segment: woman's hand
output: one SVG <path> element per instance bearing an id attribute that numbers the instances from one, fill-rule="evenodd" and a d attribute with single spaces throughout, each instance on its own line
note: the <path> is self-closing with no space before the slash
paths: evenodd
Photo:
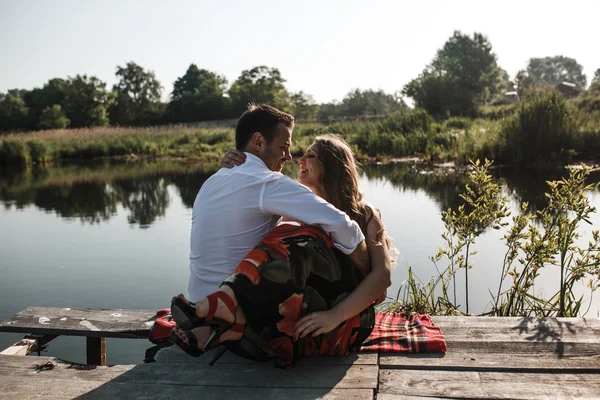
<path id="1" fill-rule="evenodd" d="M 375 305 L 378 305 L 382 303 L 382 302 L 386 300 L 387 296 L 387 289 L 383 291 L 377 299 L 376 298 L 373 304 Z"/>
<path id="2" fill-rule="evenodd" d="M 336 313 L 331 310 L 314 312 L 305 316 L 298 321 L 295 326 L 294 340 L 297 340 L 306 336 L 312 333 L 312 337 L 325 333 L 330 332 L 343 322 L 343 321 Z"/>
<path id="3" fill-rule="evenodd" d="M 243 152 L 236 149 L 229 149 L 226 153 L 221 161 L 221 167 L 229 169 L 242 164 L 245 163 L 246 156 Z"/>

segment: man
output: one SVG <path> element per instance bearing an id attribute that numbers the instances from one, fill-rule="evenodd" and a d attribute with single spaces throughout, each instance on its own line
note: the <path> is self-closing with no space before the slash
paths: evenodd
<path id="1" fill-rule="evenodd" d="M 290 150 L 294 120 L 292 116 L 267 105 L 250 105 L 247 110 L 240 118 L 236 127 L 236 148 L 246 153 L 246 161 L 243 165 L 230 169 L 222 168 L 204 183 L 195 200 L 192 215 L 192 226 L 190 242 L 190 274 L 188 288 L 190 302 L 195 302 L 217 290 L 221 282 L 229 276 L 250 250 L 254 248 L 279 221 L 282 216 L 308 224 L 318 225 L 331 234 L 336 247 L 346 254 L 350 254 L 353 261 L 359 265 L 368 263 L 368 255 L 363 235 L 357 223 L 302 185 L 280 173 L 284 163 L 291 160 Z"/>

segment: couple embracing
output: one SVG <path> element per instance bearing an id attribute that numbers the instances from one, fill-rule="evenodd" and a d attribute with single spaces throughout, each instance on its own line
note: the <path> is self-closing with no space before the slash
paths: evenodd
<path id="1" fill-rule="evenodd" d="M 238 121 L 235 134 L 236 150 L 230 150 L 222 160 L 222 168 L 204 183 L 195 200 L 192 217 L 190 273 L 187 298 L 180 294 L 172 299 L 171 312 L 177 326 L 170 334 L 171 340 L 190 355 L 197 356 L 220 343 L 241 356 L 258 360 L 275 359 L 278 366 L 290 366 L 302 356 L 321 355 L 345 355 L 349 349 L 358 348 L 371 332 L 374 320 L 374 306 L 384 300 L 391 281 L 392 247 L 377 209 L 362 200 L 356 163 L 351 148 L 340 138 L 331 134 L 317 137 L 299 160 L 300 174 L 296 182 L 281 173 L 283 164 L 293 159 L 290 154 L 294 117 L 267 105 L 251 105 Z"/>

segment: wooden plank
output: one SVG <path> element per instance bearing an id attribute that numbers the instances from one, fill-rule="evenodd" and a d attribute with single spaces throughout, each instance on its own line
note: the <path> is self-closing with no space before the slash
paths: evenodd
<path id="1" fill-rule="evenodd" d="M 291 398 L 297 400 L 321 399 L 326 400 L 372 400 L 374 391 L 370 389 L 316 389 L 294 388 L 252 388 L 176 385 L 165 384 L 129 383 L 51 379 L 32 377 L 25 380 L 16 378 L 9 381 L 0 380 L 0 390 L 3 398 L 27 399 L 32 400 L 54 398 L 62 398 L 69 399 L 81 396 L 86 399 L 125 399 L 158 398 L 165 400 L 174 400 L 190 398 L 201 398 L 207 400 L 220 400 L 225 398 L 240 399 L 256 399 L 275 400 Z"/>
<path id="2" fill-rule="evenodd" d="M 586 372 L 600 372 L 600 337 L 597 343 L 561 343 L 557 350 L 557 343 L 538 342 L 455 342 L 446 353 L 396 354 L 382 354 L 380 358 L 380 368 L 433 369 L 482 370 L 486 369 L 522 371 L 531 370 L 541 371 Z"/>
<path id="3" fill-rule="evenodd" d="M 600 334 L 600 319 L 570 318 L 542 318 L 500 317 L 451 317 L 433 316 L 432 320 L 434 324 L 440 327 L 448 344 L 457 341 L 475 341 L 475 339 L 483 341 L 542 341 L 555 342 L 562 341 L 581 342 L 590 341 L 595 342 Z"/>
<path id="4" fill-rule="evenodd" d="M 388 395 L 424 396 L 459 398 L 480 399 L 539 399 L 543 398 L 562 399 L 587 399 L 598 398 L 600 391 L 600 374 L 505 373 L 497 372 L 434 371 L 402 370 L 380 370 L 379 393 Z"/>
<path id="5" fill-rule="evenodd" d="M 12 376 L 20 377 L 45 377 L 59 379 L 69 379 L 101 381 L 108 381 L 116 378 L 120 375 L 128 372 L 137 366 L 135 365 L 126 365 L 104 366 L 83 365 L 60 360 L 53 357 L 37 356 L 28 357 L 5 355 L 0 355 L 0 382 Z"/>
<path id="6" fill-rule="evenodd" d="M 525 328 L 534 326 L 539 324 L 551 326 L 586 326 L 592 328 L 600 328 L 600 318 L 566 317 L 549 317 L 545 318 L 529 317 L 497 317 L 475 316 L 432 316 L 432 320 L 435 325 L 442 326 L 451 326 L 456 325 L 485 327 L 486 326 L 501 326 L 510 327 L 519 326 Z"/>
<path id="7" fill-rule="evenodd" d="M 439 397 L 434 397 L 414 396 L 410 396 L 393 394 L 379 393 L 377 395 L 377 400 L 450 400 L 450 398 L 444 397 L 445 398 Z"/>
<path id="8" fill-rule="evenodd" d="M 95 337 L 128 338 L 147 338 L 153 323 L 152 319 L 155 315 L 155 311 L 141 310 L 111 309 L 65 308 L 29 307 L 0 323 L 0 332 L 36 333 L 50 335 L 65 335 Z"/>
<path id="9" fill-rule="evenodd" d="M 189 363 L 156 363 L 137 365 L 100 366 L 89 369 L 49 357 L 34 357 L 0 356 L 0 380 L 15 377 L 27 378 L 33 376 L 43 376 L 54 379 L 74 379 L 111 381 L 126 383 L 146 383 L 207 386 L 289 388 L 344 389 L 373 389 L 377 388 L 378 367 L 374 365 L 298 365 L 288 370 L 275 369 L 271 363 L 251 364 L 220 364 L 210 367 L 204 362 L 195 364 Z"/>
<path id="10" fill-rule="evenodd" d="M 86 337 L 86 363 L 90 365 L 106 365 L 106 338 Z"/>
<path id="11" fill-rule="evenodd" d="M 242 364 L 217 364 L 212 367 L 202 364 L 153 363 L 139 366 L 114 379 L 118 382 L 145 382 L 183 384 L 191 384 L 207 386 L 251 387 L 294 388 L 334 388 L 373 389 L 377 388 L 378 367 L 370 365 L 297 365 L 289 370 L 276 369 L 271 363 L 255 364 L 250 365 Z"/>
<path id="12" fill-rule="evenodd" d="M 37 344 L 36 340 L 30 339 L 23 339 L 18 342 L 0 352 L 0 355 L 8 355 L 25 356 L 30 353 L 32 348 Z"/>
<path id="13" fill-rule="evenodd" d="M 343 357 L 331 357 L 327 356 L 315 357 L 306 357 L 299 360 L 297 365 L 377 365 L 378 361 L 378 353 L 351 353 Z M 156 357 L 156 362 L 167 362 L 196 363 L 201 362 L 208 363 L 216 354 L 218 348 L 209 350 L 205 354 L 198 358 L 191 357 L 176 346 L 171 347 L 160 350 Z M 252 364 L 263 363 L 240 357 L 228 351 L 217 362 L 217 364 Z M 266 364 L 272 365 L 273 361 L 265 361 Z"/>

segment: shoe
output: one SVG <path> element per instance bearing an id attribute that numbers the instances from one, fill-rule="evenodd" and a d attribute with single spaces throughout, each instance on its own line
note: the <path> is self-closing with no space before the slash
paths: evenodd
<path id="1" fill-rule="evenodd" d="M 197 339 L 193 331 L 191 330 L 184 331 L 188 339 L 189 344 L 185 342 L 175 334 L 174 330 L 170 331 L 169 338 L 170 340 L 188 354 L 194 357 L 198 357 L 205 353 L 209 349 L 222 343 L 220 340 L 220 336 L 225 332 L 230 330 L 239 333 L 243 333 L 246 325 L 235 322 L 231 323 L 217 318 L 209 320 L 204 320 L 201 324 L 195 327 L 205 326 L 209 326 L 213 327 L 210 336 L 202 348 L 199 348 Z M 211 362 L 213 364 L 222 353 Z"/>
<path id="2" fill-rule="evenodd" d="M 196 304 L 192 302 L 187 303 L 178 297 L 176 297 L 172 300 L 171 307 L 171 314 L 177 325 L 179 327 L 184 330 L 188 330 L 195 326 L 203 321 L 203 318 L 198 317 L 196 314 Z"/>
<path id="3" fill-rule="evenodd" d="M 171 305 L 171 314 L 178 327 L 185 331 L 191 330 L 192 328 L 203 325 L 205 321 L 209 321 L 212 320 L 217 309 L 219 299 L 224 302 L 229 311 L 235 316 L 235 306 L 232 299 L 228 295 L 220 291 L 218 291 L 207 296 L 207 299 L 209 303 L 209 310 L 207 316 L 203 318 L 196 316 L 196 304 L 192 302 L 187 303 L 178 297 L 175 297 Z"/>

